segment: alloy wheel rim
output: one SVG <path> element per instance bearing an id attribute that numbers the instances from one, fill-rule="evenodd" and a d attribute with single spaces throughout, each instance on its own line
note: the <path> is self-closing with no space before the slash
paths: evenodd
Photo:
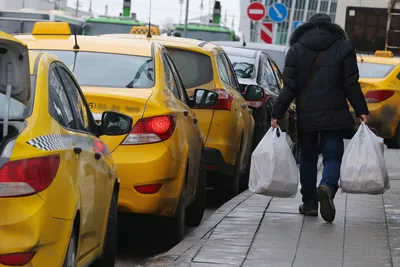
<path id="1" fill-rule="evenodd" d="M 68 250 L 67 261 L 67 267 L 74 267 L 76 266 L 75 262 L 76 256 L 76 248 L 75 241 L 74 237 L 71 237 L 69 244 Z"/>

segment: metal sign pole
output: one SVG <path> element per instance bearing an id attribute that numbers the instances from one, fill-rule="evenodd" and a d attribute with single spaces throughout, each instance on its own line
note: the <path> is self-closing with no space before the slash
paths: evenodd
<path id="1" fill-rule="evenodd" d="M 188 21 L 189 5 L 189 0 L 187 0 L 186 3 L 186 9 L 185 18 L 184 33 L 184 37 L 187 38 L 187 31 Z"/>

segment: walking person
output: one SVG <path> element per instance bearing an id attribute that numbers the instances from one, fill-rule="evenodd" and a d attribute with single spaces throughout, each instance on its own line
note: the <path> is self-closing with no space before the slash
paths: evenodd
<path id="1" fill-rule="evenodd" d="M 302 199 L 303 203 L 299 208 L 300 213 L 310 216 L 318 216 L 318 206 L 320 206 L 320 214 L 325 221 L 330 222 L 334 220 L 336 212 L 333 200 L 338 189 L 338 183 L 340 176 L 340 169 L 344 148 L 343 140 L 345 133 L 352 131 L 355 123 L 349 109 L 348 100 L 353 107 L 356 115 L 363 122 L 367 122 L 369 111 L 358 81 L 359 75 L 355 51 L 342 28 L 331 22 L 331 18 L 327 14 L 319 13 L 312 16 L 307 22 L 296 29 L 291 37 L 289 50 L 286 57 L 283 76 L 284 86 L 274 105 L 271 122 L 271 127 L 277 128 L 279 120 L 283 118 L 291 102 L 296 98 L 296 103 L 300 156 L 300 176 Z M 320 184 L 317 188 L 317 169 L 319 145 L 322 151 L 324 168 Z"/>

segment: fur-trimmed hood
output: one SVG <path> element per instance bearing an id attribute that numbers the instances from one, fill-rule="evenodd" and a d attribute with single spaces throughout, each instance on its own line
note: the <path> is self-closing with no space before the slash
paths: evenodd
<path id="1" fill-rule="evenodd" d="M 308 22 L 299 26 L 293 33 L 290 38 L 290 47 L 296 43 L 301 43 L 309 49 L 316 51 L 324 50 L 331 46 L 335 42 L 339 39 L 346 40 L 348 39 L 346 32 L 338 25 L 333 23 L 325 22 Z"/>

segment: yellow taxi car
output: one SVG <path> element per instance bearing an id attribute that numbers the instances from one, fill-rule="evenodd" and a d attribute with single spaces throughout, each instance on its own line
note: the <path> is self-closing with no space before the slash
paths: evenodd
<path id="1" fill-rule="evenodd" d="M 378 135 L 384 138 L 387 145 L 392 148 L 400 148 L 400 99 L 400 57 L 394 57 L 392 52 L 388 51 L 378 51 L 373 55 L 366 56 L 362 55 L 358 57 L 358 64 L 360 76 L 359 81 L 370 112 L 370 117 L 368 123 L 370 128 L 376 131 Z"/>
<path id="2" fill-rule="evenodd" d="M 116 210 L 119 188 L 116 167 L 106 146 L 98 137 L 105 134 L 114 135 L 126 134 L 131 129 L 132 121 L 130 117 L 114 112 L 103 112 L 101 125 L 97 125 L 78 85 L 73 75 L 61 61 L 49 53 L 29 53 L 26 45 L 13 37 L 0 31 L 0 73 L 1 77 L 0 90 L 0 234 L 0 266 L 85 266 L 96 261 L 94 266 L 114 266 L 116 251 L 116 223 L 117 217 Z M 116 119 L 120 121 L 118 125 L 111 122 Z"/>
<path id="3" fill-rule="evenodd" d="M 189 96 L 193 96 L 194 91 L 199 88 L 209 89 L 217 92 L 219 96 L 216 105 L 210 108 L 201 108 L 195 110 L 202 131 L 205 137 L 204 159 L 207 171 L 217 173 L 207 182 L 232 197 L 239 193 L 241 185 L 247 185 L 248 176 L 244 175 L 248 172 L 255 123 L 245 99 L 246 97 L 251 95 L 252 101 L 260 100 L 265 96 L 263 91 L 251 86 L 247 88 L 246 94 L 242 95 L 233 66 L 222 48 L 214 44 L 204 41 L 176 37 L 160 36 L 152 36 L 151 39 L 165 46 L 177 66 Z M 103 36 L 108 38 L 112 37 L 126 40 L 130 39 L 139 40 L 148 38 L 144 35 L 132 34 L 111 34 Z M 219 179 L 223 177 L 229 179 Z"/>
<path id="4" fill-rule="evenodd" d="M 123 111 L 133 119 L 135 125 L 127 135 L 102 138 L 108 146 L 116 163 L 121 184 L 118 206 L 118 212 L 158 215 L 162 215 L 161 220 L 166 228 L 167 238 L 174 243 L 183 238 L 185 221 L 189 224 L 197 225 L 201 222 L 205 208 L 206 186 L 204 166 L 202 162 L 203 138 L 196 116 L 190 107 L 207 107 L 216 102 L 218 96 L 214 91 L 196 90 L 196 103 L 188 98 L 176 68 L 165 48 L 156 42 L 145 40 L 139 41 L 91 36 L 72 36 L 66 24 L 45 22 L 35 24 L 32 35 L 17 36 L 25 42 L 30 50 L 45 51 L 53 53 L 63 60 L 75 74 L 89 103 L 90 108 L 94 113 L 95 118 L 105 110 Z"/>

